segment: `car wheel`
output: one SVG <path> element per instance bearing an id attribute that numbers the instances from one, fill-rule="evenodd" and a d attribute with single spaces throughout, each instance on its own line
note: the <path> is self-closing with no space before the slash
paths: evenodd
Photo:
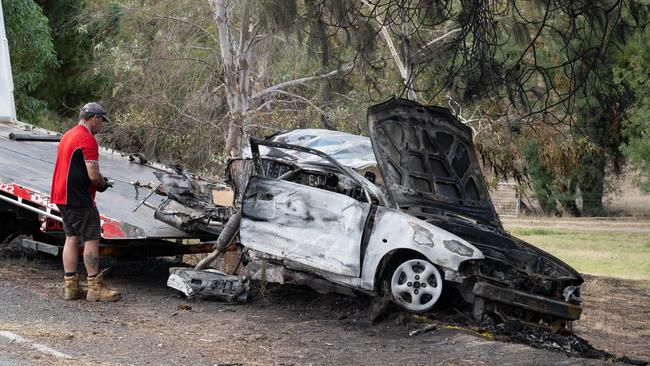
<path id="1" fill-rule="evenodd" d="M 395 268 L 390 279 L 390 294 L 395 303 L 406 310 L 412 312 L 424 312 L 430 310 L 437 302 L 442 292 L 443 284 L 441 273 L 432 263 L 427 260 L 421 259 L 411 259 L 405 261 Z"/>

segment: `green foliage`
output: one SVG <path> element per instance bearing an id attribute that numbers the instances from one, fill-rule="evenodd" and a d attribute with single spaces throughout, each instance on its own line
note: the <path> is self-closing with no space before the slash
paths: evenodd
<path id="1" fill-rule="evenodd" d="M 527 162 L 526 170 L 534 196 L 537 200 L 543 212 L 549 215 L 559 213 L 558 208 L 558 204 L 569 214 L 575 216 L 580 216 L 580 212 L 576 205 L 576 196 L 577 170 L 573 164 L 566 166 L 562 169 L 560 164 L 557 163 L 556 159 L 567 159 L 569 155 L 573 155 L 573 151 L 562 152 L 558 145 L 552 145 L 540 146 L 539 141 L 535 138 L 524 138 L 521 142 L 523 145 L 523 152 Z M 558 151 L 550 157 L 545 149 L 552 148 Z"/>
<path id="2" fill-rule="evenodd" d="M 650 98 L 644 97 L 635 110 L 632 118 L 625 131 L 629 138 L 629 142 L 621 147 L 623 152 L 631 161 L 639 171 L 641 179 L 639 183 L 641 189 L 645 192 L 650 193 L 650 102 Z"/>
<path id="3" fill-rule="evenodd" d="M 257 0 L 256 8 L 260 10 L 261 25 L 263 29 L 270 31 L 284 30 L 291 29 L 298 14 L 297 4 L 296 0 Z"/>
<path id="4" fill-rule="evenodd" d="M 220 159 L 229 120 L 246 124 L 247 133 L 265 135 L 280 129 L 306 126 L 343 129 L 354 133 L 365 133 L 365 107 L 393 95 L 404 96 L 405 83 L 381 30 L 383 24 L 406 67 L 412 70 L 418 101 L 444 105 L 458 101 L 465 111 L 477 109 L 485 115 L 477 140 L 478 149 L 500 178 L 511 177 L 530 185 L 547 212 L 552 213 L 560 206 L 575 214 L 578 186 L 587 202 L 587 213 L 601 214 L 604 169 L 620 172 L 622 161 L 619 145 L 629 140 L 622 150 L 641 167 L 649 158 L 647 137 L 648 109 L 643 85 L 633 86 L 637 101 L 630 124 L 626 123 L 627 93 L 612 82 L 611 61 L 626 37 L 626 29 L 615 17 L 617 6 L 609 0 L 592 2 L 560 0 L 552 3 L 515 1 L 372 2 L 333 0 L 250 1 L 254 38 L 249 68 L 253 94 L 279 83 L 332 72 L 352 64 L 354 68 L 339 76 L 292 84 L 252 102 L 243 122 L 228 112 L 217 28 L 211 2 L 204 0 L 153 1 L 125 0 L 115 3 L 98 0 L 34 0 L 43 6 L 53 28 L 54 46 L 61 61 L 61 69 L 48 74 L 36 96 L 61 113 L 76 113 L 76 106 L 89 99 L 99 99 L 117 119 L 116 127 L 103 139 L 114 147 L 131 151 L 141 151 L 167 162 L 179 160 L 192 168 L 203 168 Z M 237 52 L 242 2 L 228 2 L 233 51 Z M 647 58 L 630 67 L 619 62 L 619 79 L 645 80 Z M 626 45 L 629 55 L 648 53 L 641 38 L 634 47 Z M 625 19 L 642 18 L 643 10 L 631 3 Z M 526 129 L 535 123 L 535 134 Z"/>
<path id="5" fill-rule="evenodd" d="M 556 203 L 557 198 L 555 194 L 556 192 L 556 181 L 553 176 L 549 173 L 547 168 L 541 163 L 538 154 L 538 142 L 531 139 L 525 148 L 524 152 L 528 165 L 528 174 L 531 179 L 531 186 L 534 196 L 537 200 L 543 212 L 547 214 L 554 214 L 557 212 Z"/>
<path id="6" fill-rule="evenodd" d="M 47 73 L 41 87 L 36 92 L 38 98 L 46 101 L 49 109 L 68 118 L 75 117 L 78 113 L 77 107 L 91 100 L 99 99 L 98 91 L 103 87 L 104 79 L 92 73 L 92 39 L 98 35 L 85 32 L 79 28 L 79 18 L 83 12 L 82 0 L 35 0 L 43 9 L 44 14 L 48 19 L 52 30 L 53 42 L 57 57 L 60 63 L 60 67 Z M 39 123 L 46 123 L 42 119 Z"/>
<path id="7" fill-rule="evenodd" d="M 10 51 L 15 92 L 14 94 L 18 118 L 25 121 L 35 121 L 38 115 L 47 105 L 45 101 L 37 97 L 43 81 L 50 72 L 58 66 L 50 29 L 47 18 L 43 14 L 42 9 L 32 0 L 13 0 L 8 2 L 3 2 L 3 9 L 5 17 L 5 25 Z"/>
<path id="8" fill-rule="evenodd" d="M 635 102 L 630 109 L 630 118 L 623 131 L 624 135 L 627 139 L 626 143 L 621 146 L 622 151 L 639 171 L 641 189 L 646 192 L 650 192 L 650 59 L 650 50 L 647 45 L 650 40 L 650 28 L 643 31 L 638 31 L 630 37 L 623 51 L 617 60 L 617 64 L 614 70 L 614 81 L 622 85 L 629 85 L 635 96 Z"/>
<path id="9" fill-rule="evenodd" d="M 222 161 L 225 106 L 220 67 L 217 56 L 219 51 L 215 41 L 216 27 L 207 1 L 198 2 L 193 0 L 171 1 L 148 3 L 143 6 L 140 0 L 109 4 L 99 1 L 88 1 L 76 28 L 88 36 L 91 42 L 88 58 L 91 69 L 102 81 L 99 90 L 103 106 L 109 110 L 115 123 L 101 138 L 105 145 L 129 152 L 141 152 L 149 158 L 169 163 L 178 163 L 193 170 L 203 170 L 217 167 L 216 161 Z"/>

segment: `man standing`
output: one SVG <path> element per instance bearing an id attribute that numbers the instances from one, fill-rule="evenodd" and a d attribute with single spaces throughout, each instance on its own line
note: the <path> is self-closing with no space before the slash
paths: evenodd
<path id="1" fill-rule="evenodd" d="M 51 202 L 58 205 L 62 218 L 66 237 L 63 253 L 65 300 L 77 300 L 81 295 L 77 270 L 79 253 L 79 244 L 84 243 L 83 258 L 88 277 L 88 289 L 86 299 L 92 301 L 118 301 L 121 297 L 120 292 L 105 287 L 103 283 L 103 273 L 99 269 L 99 244 L 101 237 L 100 217 L 94 201 L 96 191 L 103 192 L 112 185 L 100 172 L 98 160 L 98 145 L 93 135 L 99 132 L 104 121 L 110 121 L 102 107 L 98 103 L 92 102 L 81 107 L 79 124 L 67 131 L 59 143 L 52 183 Z"/>

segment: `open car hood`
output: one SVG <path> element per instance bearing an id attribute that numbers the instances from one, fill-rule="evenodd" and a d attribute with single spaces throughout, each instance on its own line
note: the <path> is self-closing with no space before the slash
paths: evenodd
<path id="1" fill-rule="evenodd" d="M 401 99 L 392 99 L 368 108 L 369 134 L 386 189 L 391 198 L 400 208 L 415 212 L 424 212 L 457 215 L 495 226 L 501 230 L 501 224 L 491 201 L 473 144 L 471 129 L 461 123 L 445 108 L 421 105 L 412 101 Z"/>

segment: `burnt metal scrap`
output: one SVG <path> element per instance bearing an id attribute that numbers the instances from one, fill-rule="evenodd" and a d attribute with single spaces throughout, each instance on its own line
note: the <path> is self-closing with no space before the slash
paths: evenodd
<path id="1" fill-rule="evenodd" d="M 208 269 L 200 271 L 187 268 L 171 268 L 169 277 L 167 283 L 168 286 L 182 292 L 188 298 L 208 298 L 218 299 L 230 302 L 244 302 L 247 300 L 249 288 L 249 282 L 246 278 L 227 274 L 213 269 Z"/>
<path id="2" fill-rule="evenodd" d="M 195 178 L 182 170 L 179 174 L 156 171 L 154 173 L 161 183 L 162 188 L 168 198 L 155 209 L 154 217 L 163 222 L 186 232 L 203 233 L 214 235 L 219 235 L 225 222 L 234 214 L 234 208 L 216 205 L 213 201 L 212 191 L 226 188 L 224 184 Z"/>
<path id="3" fill-rule="evenodd" d="M 216 184 L 208 181 L 196 179 L 183 170 L 177 173 L 169 173 L 161 171 L 154 172 L 154 174 L 162 184 L 165 193 L 170 197 L 184 205 L 192 206 L 205 206 L 211 203 L 211 190 Z"/>
<path id="4" fill-rule="evenodd" d="M 457 120 L 444 108 L 423 106 L 411 101 L 393 99 L 370 108 L 368 112 L 369 138 L 325 130 L 296 130 L 274 135 L 266 140 L 251 140 L 250 152 L 230 161 L 226 168 L 226 182 L 235 194 L 234 205 L 240 210 L 239 243 L 253 254 L 247 268 L 253 277 L 281 283 L 295 281 L 329 291 L 346 288 L 374 295 L 386 294 L 397 304 L 412 313 L 432 310 L 446 287 L 458 292 L 466 303 L 473 305 L 474 316 L 479 319 L 489 316 L 506 321 L 513 319 L 558 330 L 581 316 L 580 292 L 581 276 L 567 264 L 537 248 L 512 236 L 504 230 L 490 198 L 473 143 L 471 130 Z M 203 187 L 195 185 L 185 174 L 161 176 L 161 181 L 172 200 L 193 211 L 184 212 L 170 203 L 167 211 L 184 226 L 207 218 L 223 224 L 234 211 L 227 211 L 210 202 Z"/>

